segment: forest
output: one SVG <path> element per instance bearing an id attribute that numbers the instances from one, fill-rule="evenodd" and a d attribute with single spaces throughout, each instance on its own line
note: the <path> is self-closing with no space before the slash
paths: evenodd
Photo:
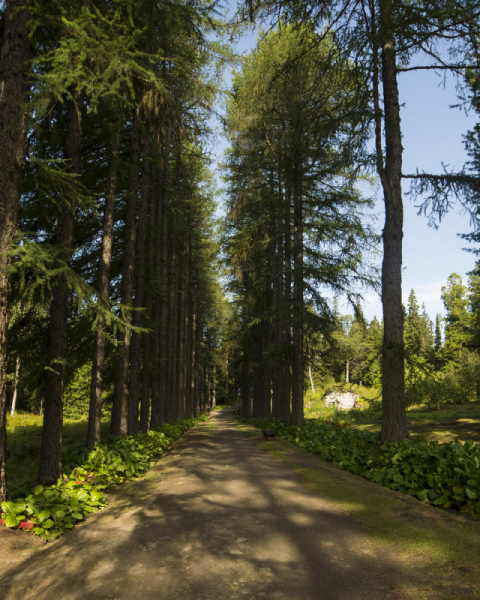
<path id="1" fill-rule="evenodd" d="M 173 439 L 219 404 L 239 404 L 243 418 L 270 419 L 304 427 L 306 394 L 321 395 L 332 389 L 365 388 L 365 404 L 381 412 L 380 444 L 408 440 L 407 407 L 436 407 L 480 401 L 480 260 L 466 282 L 453 272 L 441 291 L 445 314 L 433 320 L 412 289 L 406 306 L 402 302 L 403 179 L 411 182 L 411 192 L 432 220 L 445 218 L 455 202 L 471 214 L 472 231 L 465 235 L 475 253 L 479 239 L 480 125 L 464 137 L 469 162 L 458 172 L 404 174 L 398 79 L 403 71 L 427 69 L 454 74 L 460 103 L 473 112 L 480 110 L 478 77 L 480 20 L 479 1 L 336 0 L 246 0 L 225 16 L 226 2 L 205 0 L 3 0 L 0 12 L 0 502 L 41 488 L 59 484 L 69 472 L 88 482 L 87 474 L 74 469 L 91 453 L 118 440 L 147 447 L 145 465 L 155 456 L 148 441 L 165 434 Z M 30 418 L 42 429 L 37 472 L 20 482 L 8 469 L 10 427 L 16 414 Z M 363 315 L 363 294 L 372 288 L 382 295 L 383 313 L 369 322 Z M 233 45 L 254 22 L 259 28 L 256 48 L 240 57 Z M 81 421 L 81 451 L 68 448 L 63 439 L 66 420 Z M 375 226 L 369 217 L 376 189 L 385 202 L 385 223 Z M 228 141 L 220 166 L 211 151 L 221 134 Z M 350 308 L 341 313 L 338 299 L 346 300 Z M 232 70 L 231 88 L 226 82 L 225 70 Z M 130 465 L 132 477 L 145 469 Z"/>

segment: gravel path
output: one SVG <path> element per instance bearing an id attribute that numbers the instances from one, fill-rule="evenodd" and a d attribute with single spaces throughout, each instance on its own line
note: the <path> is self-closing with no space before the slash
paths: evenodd
<path id="1" fill-rule="evenodd" d="M 286 463 L 274 458 L 255 443 L 233 423 L 232 411 L 215 411 L 209 422 L 200 424 L 185 434 L 168 455 L 160 460 L 147 478 L 120 489 L 111 505 L 58 541 L 31 552 L 22 562 L 3 566 L 0 578 L 0 599 L 5 600 L 81 600 L 224 600 L 238 598 L 249 600 L 382 600 L 402 598 L 399 590 L 385 583 L 384 573 L 395 568 L 393 557 L 375 551 L 362 527 L 341 509 L 309 489 Z"/>

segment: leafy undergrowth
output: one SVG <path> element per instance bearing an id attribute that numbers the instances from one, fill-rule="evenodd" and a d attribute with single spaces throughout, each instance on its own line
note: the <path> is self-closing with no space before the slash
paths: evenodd
<path id="1" fill-rule="evenodd" d="M 47 541 L 55 539 L 74 527 L 75 523 L 90 513 L 96 512 L 107 504 L 102 490 L 113 484 L 121 483 L 142 477 L 155 463 L 155 459 L 176 441 L 188 429 L 200 421 L 206 421 L 207 417 L 203 415 L 196 418 L 182 419 L 152 430 L 147 434 L 140 434 L 122 439 L 112 438 L 96 446 L 90 451 L 83 447 L 71 448 L 64 457 L 64 477 L 51 486 L 36 486 L 32 489 L 23 487 L 15 492 L 15 499 L 1 504 L 2 511 L 0 522 L 10 528 L 30 530 Z"/>
<path id="2" fill-rule="evenodd" d="M 288 422 L 257 418 L 247 419 L 239 417 L 240 421 L 260 428 L 273 430 L 281 437 L 327 460 L 340 468 L 396 491 L 408 494 L 427 504 L 461 512 L 480 520 L 480 444 L 453 442 L 441 444 L 435 441 L 428 441 L 423 438 L 387 443 L 379 446 L 380 434 L 357 430 L 346 425 L 310 420 L 302 427 L 295 426 Z"/>

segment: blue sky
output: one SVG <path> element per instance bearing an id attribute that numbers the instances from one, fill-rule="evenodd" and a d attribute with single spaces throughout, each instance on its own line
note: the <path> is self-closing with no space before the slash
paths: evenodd
<path id="1" fill-rule="evenodd" d="M 460 169 L 468 158 L 464 149 L 462 136 L 475 125 L 478 116 L 471 112 L 467 115 L 457 108 L 452 109 L 448 106 L 458 103 L 453 76 L 448 76 L 445 87 L 442 79 L 434 71 L 423 71 L 400 73 L 399 80 L 403 142 L 403 172 L 407 174 L 418 170 L 434 173 L 442 172 L 441 161 L 453 169 Z M 432 320 L 437 312 L 444 313 L 440 295 L 450 273 L 457 272 L 465 282 L 475 263 L 475 255 L 462 249 L 469 246 L 458 234 L 472 231 L 468 215 L 463 214 L 459 206 L 453 208 L 436 230 L 428 226 L 427 218 L 417 215 L 418 209 L 409 197 L 404 197 L 404 210 L 403 297 L 405 304 L 411 289 L 415 289 L 420 305 L 424 302 Z M 366 292 L 364 310 L 366 318 L 370 320 L 375 315 L 380 318 L 382 311 L 380 300 L 374 292 Z M 245 52 L 253 47 L 257 34 L 253 32 L 238 42 L 237 53 Z M 379 191 L 375 212 L 378 216 L 377 224 L 380 231 L 384 220 L 383 199 Z M 225 141 L 221 138 L 215 151 L 218 157 L 225 146 Z M 404 192 L 408 191 L 409 181 L 404 183 Z M 237 4 L 230 1 L 232 8 Z"/>

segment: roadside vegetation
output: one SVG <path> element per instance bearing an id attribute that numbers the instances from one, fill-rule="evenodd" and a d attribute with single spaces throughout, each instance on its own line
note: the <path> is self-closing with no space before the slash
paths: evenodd
<path id="1" fill-rule="evenodd" d="M 153 429 L 148 432 L 122 438 L 107 436 L 91 450 L 78 443 L 84 436 L 87 423 L 74 421 L 64 423 L 64 431 L 67 435 L 67 442 L 64 446 L 63 459 L 64 472 L 54 485 L 34 485 L 31 478 L 37 465 L 25 466 L 25 454 L 28 449 L 29 462 L 38 463 L 40 459 L 42 427 L 38 417 L 19 415 L 9 421 L 12 438 L 10 445 L 13 453 L 6 459 L 9 473 L 17 475 L 16 481 L 21 486 L 11 492 L 12 500 L 1 502 L 0 522 L 10 528 L 30 530 L 47 541 L 53 540 L 74 527 L 75 523 L 84 519 L 87 515 L 105 507 L 107 502 L 102 490 L 113 485 L 137 479 L 145 474 L 155 463 L 156 458 L 175 442 L 184 432 L 198 422 L 207 420 L 203 414 L 195 418 L 181 419 Z"/>
<path id="2" fill-rule="evenodd" d="M 407 494 L 427 504 L 464 513 L 480 520 L 480 444 L 475 445 L 472 441 L 439 443 L 419 437 L 380 444 L 380 434 L 361 430 L 350 424 L 320 419 L 307 419 L 305 426 L 295 426 L 289 422 L 255 418 L 247 419 L 240 417 L 243 422 L 260 428 L 273 430 L 279 436 L 351 473 L 362 476 L 376 483 L 396 491 Z"/>

